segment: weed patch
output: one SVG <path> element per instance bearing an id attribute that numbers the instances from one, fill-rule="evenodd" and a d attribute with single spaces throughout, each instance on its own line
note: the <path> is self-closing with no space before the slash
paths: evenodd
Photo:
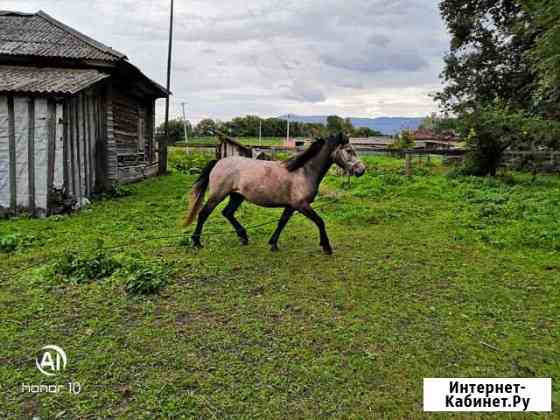
<path id="1" fill-rule="evenodd" d="M 58 258 L 53 265 L 51 273 L 55 277 L 66 283 L 84 283 L 103 279 L 110 276 L 121 267 L 121 263 L 100 246 L 96 246 L 94 249 L 83 252 L 69 252 Z"/>
<path id="2" fill-rule="evenodd" d="M 141 295 L 156 294 L 168 284 L 171 273 L 171 269 L 167 266 L 158 261 L 148 261 L 141 259 L 133 259 L 124 268 L 122 274 L 124 278 L 124 283 L 125 289 L 128 293 Z"/>
<path id="3" fill-rule="evenodd" d="M 36 239 L 35 237 L 30 235 L 10 234 L 0 234 L 0 253 L 6 253 L 4 254 L 14 253 L 18 251 L 22 251 L 30 247 Z"/>

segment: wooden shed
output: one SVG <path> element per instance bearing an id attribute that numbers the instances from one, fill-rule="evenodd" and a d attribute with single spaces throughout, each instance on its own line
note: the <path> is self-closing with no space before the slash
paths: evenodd
<path id="1" fill-rule="evenodd" d="M 75 203 L 75 207 L 79 207 L 92 197 L 111 188 L 114 184 L 135 181 L 158 173 L 159 153 L 154 134 L 155 118 L 155 101 L 168 95 L 166 89 L 150 79 L 128 61 L 125 55 L 90 38 L 54 19 L 42 11 L 31 14 L 16 12 L 0 11 L 0 214 L 16 214 L 23 211 L 36 215 L 52 214 L 61 208 L 61 201 Z"/>

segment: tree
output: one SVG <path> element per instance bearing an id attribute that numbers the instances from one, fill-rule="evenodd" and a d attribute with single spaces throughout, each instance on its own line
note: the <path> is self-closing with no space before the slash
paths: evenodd
<path id="1" fill-rule="evenodd" d="M 541 109 L 542 113 L 556 119 L 560 119 L 560 3 L 556 0 L 530 0 L 525 2 L 525 9 L 532 17 L 537 27 L 538 36 L 534 45 L 529 52 L 528 56 L 531 59 L 538 77 L 539 87 L 536 98 L 537 100 L 537 106 Z"/>
<path id="2" fill-rule="evenodd" d="M 327 130 L 330 132 L 339 132 L 352 133 L 353 129 L 354 129 L 351 121 L 349 118 L 345 119 L 335 115 L 327 116 Z"/>
<path id="3" fill-rule="evenodd" d="M 395 140 L 389 146 L 390 149 L 399 150 L 405 150 L 413 148 L 415 145 L 415 138 L 413 132 L 410 130 L 403 130 Z"/>
<path id="4" fill-rule="evenodd" d="M 197 137 L 202 137 L 212 135 L 213 130 L 217 129 L 217 125 L 215 121 L 211 119 L 207 118 L 206 119 L 202 119 L 196 126 L 194 132 Z"/>
<path id="5" fill-rule="evenodd" d="M 533 151 L 540 147 L 553 148 L 557 147 L 560 140 L 560 123 L 529 115 L 525 112 L 514 110 L 503 104 L 484 106 L 462 116 L 462 132 L 467 141 L 467 157 L 466 172 L 473 175 L 488 175 L 495 176 L 502 159 L 504 151 L 508 149 L 525 150 Z"/>
<path id="6" fill-rule="evenodd" d="M 450 51 L 445 58 L 445 68 L 441 76 L 447 84 L 442 91 L 436 95 L 444 110 L 456 112 L 468 145 L 467 172 L 478 175 L 495 175 L 505 150 L 509 148 L 534 150 L 538 147 L 558 147 L 558 142 L 549 137 L 551 133 L 557 133 L 557 123 L 542 118 L 560 118 L 560 3 L 556 0 L 444 0 L 439 4 L 442 16 L 452 36 Z"/>
<path id="7" fill-rule="evenodd" d="M 171 119 L 168 124 L 169 138 L 169 143 L 174 143 L 178 142 L 185 141 L 184 132 L 184 125 L 182 119 Z M 165 130 L 165 123 L 161 123 L 157 128 L 156 133 L 157 136 L 164 136 Z M 191 131 L 190 124 L 187 123 L 187 133 L 190 137 L 192 135 Z"/>
<path id="8" fill-rule="evenodd" d="M 435 96 L 444 109 L 459 112 L 466 109 L 472 109 L 477 105 L 494 103 L 498 100 L 515 109 L 530 109 L 533 104 L 534 92 L 536 88 L 536 78 L 527 53 L 534 45 L 537 32 L 532 15 L 523 8 L 521 0 L 443 0 L 440 4 L 441 14 L 452 36 L 450 51 L 445 57 L 445 68 L 441 75 L 447 86 Z"/>
<path id="9" fill-rule="evenodd" d="M 438 115 L 437 113 L 432 113 L 423 120 L 419 128 L 423 129 L 427 129 L 432 131 L 437 134 L 441 134 L 454 133 L 458 130 L 459 126 L 459 120 L 455 117 L 451 117 L 447 114 Z"/>
<path id="10" fill-rule="evenodd" d="M 382 137 L 383 135 L 384 134 L 376 130 L 374 130 L 368 127 L 357 127 L 359 128 L 354 128 L 353 131 L 352 135 L 358 137 L 366 137 L 364 138 L 373 137 Z"/>

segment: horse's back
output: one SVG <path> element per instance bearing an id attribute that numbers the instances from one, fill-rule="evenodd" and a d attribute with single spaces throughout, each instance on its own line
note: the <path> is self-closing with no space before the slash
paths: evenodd
<path id="1" fill-rule="evenodd" d="M 239 193 L 253 203 L 265 206 L 280 206 L 287 205 L 291 199 L 291 175 L 280 161 L 265 161 L 236 156 L 222 159 L 215 166 L 210 176 L 210 189 L 212 193 L 225 196 L 233 192 Z"/>

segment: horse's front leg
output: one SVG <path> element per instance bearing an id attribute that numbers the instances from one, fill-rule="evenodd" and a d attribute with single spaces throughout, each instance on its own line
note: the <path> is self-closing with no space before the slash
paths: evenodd
<path id="1" fill-rule="evenodd" d="M 305 203 L 305 204 L 298 208 L 298 211 L 314 222 L 317 226 L 319 230 L 320 238 L 320 246 L 322 247 L 325 254 L 330 255 L 332 254 L 332 250 L 327 234 L 325 227 L 325 224 L 321 217 L 314 211 L 309 203 Z"/>

